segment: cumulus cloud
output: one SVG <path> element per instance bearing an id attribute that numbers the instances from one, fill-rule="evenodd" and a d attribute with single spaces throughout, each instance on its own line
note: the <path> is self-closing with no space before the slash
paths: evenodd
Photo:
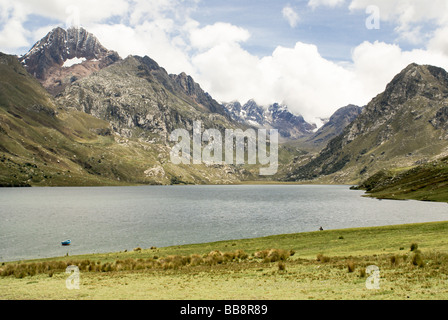
<path id="1" fill-rule="evenodd" d="M 214 23 L 216 24 L 205 26 L 207 27 L 193 29 L 190 33 L 190 37 L 191 45 L 196 48 L 201 49 L 205 49 L 214 47 L 224 43 L 236 43 L 243 42 L 247 41 L 250 37 L 250 33 L 246 29 L 235 26 L 228 23 Z"/>
<path id="2" fill-rule="evenodd" d="M 197 70 L 201 84 L 212 93 L 215 98 L 221 101 L 238 100 L 243 103 L 252 98 L 258 103 L 266 106 L 275 102 L 286 103 L 292 111 L 304 116 L 307 121 L 318 122 L 318 118 L 331 116 L 338 108 L 352 103 L 362 106 L 366 104 L 378 94 L 382 92 L 393 77 L 411 63 L 436 65 L 448 69 L 448 57 L 444 53 L 422 50 L 404 51 L 397 45 L 380 42 L 365 42 L 354 48 L 351 63 L 341 65 L 323 58 L 315 45 L 298 42 L 293 48 L 278 47 L 271 56 L 260 58 L 250 54 L 236 44 L 219 45 L 194 57 L 193 64 Z"/>
<path id="3" fill-rule="evenodd" d="M 15 53 L 14 50 L 19 47 L 27 46 L 30 42 L 27 40 L 28 32 L 24 29 L 22 20 L 17 18 L 13 18 L 6 22 L 0 32 L 0 47 L 8 53 Z"/>
<path id="4" fill-rule="evenodd" d="M 283 16 L 288 22 L 291 27 L 294 28 L 296 27 L 300 19 L 298 14 L 296 12 L 291 6 L 287 5 L 287 6 L 283 8 L 282 12 Z"/>

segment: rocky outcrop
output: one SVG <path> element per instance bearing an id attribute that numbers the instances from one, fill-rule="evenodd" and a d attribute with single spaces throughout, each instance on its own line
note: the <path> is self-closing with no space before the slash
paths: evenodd
<path id="1" fill-rule="evenodd" d="M 448 130 L 448 106 L 445 106 L 443 107 L 437 111 L 436 115 L 432 120 L 431 118 L 430 122 L 436 129 L 443 129 Z"/>
<path id="2" fill-rule="evenodd" d="M 29 73 L 39 80 L 48 91 L 55 95 L 63 91 L 65 87 L 75 81 L 91 74 L 120 60 L 118 53 L 109 50 L 102 46 L 96 37 L 82 28 L 71 28 L 67 30 L 60 28 L 55 28 L 42 39 L 35 44 L 30 51 L 19 59 Z"/>
<path id="3" fill-rule="evenodd" d="M 185 89 L 177 82 L 178 78 L 169 76 L 164 69 L 159 67 L 157 63 L 148 57 L 129 56 L 125 59 L 74 83 L 65 90 L 58 98 L 59 103 L 69 108 L 73 108 L 109 122 L 115 132 L 125 137 L 137 136 L 147 141 L 157 141 L 163 143 L 167 141 L 169 132 L 182 128 L 191 131 L 193 127 L 193 121 L 201 121 L 205 127 L 223 129 L 226 124 L 230 128 L 235 126 L 225 116 L 211 111 L 195 102 L 195 96 L 201 96 L 202 91 L 198 85 L 194 85 L 194 90 Z M 195 82 L 191 79 L 190 85 Z M 193 94 L 195 92 L 200 95 Z"/>
<path id="4" fill-rule="evenodd" d="M 203 107 L 208 111 L 213 113 L 217 113 L 224 116 L 228 116 L 227 115 L 226 109 L 201 88 L 201 86 L 193 80 L 193 78 L 185 73 L 182 73 L 178 75 L 170 75 L 170 77 L 178 87 L 180 89 L 179 93 L 185 94 L 197 104 Z"/>

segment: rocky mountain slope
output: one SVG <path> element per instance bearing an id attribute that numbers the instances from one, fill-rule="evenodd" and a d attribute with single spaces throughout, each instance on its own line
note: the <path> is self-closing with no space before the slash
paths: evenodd
<path id="1" fill-rule="evenodd" d="M 322 182 L 349 183 L 357 183 L 385 168 L 410 167 L 448 156 L 448 133 L 445 119 L 448 102 L 448 73 L 441 68 L 411 64 L 393 79 L 388 85 L 385 91 L 373 99 L 363 110 L 356 120 L 349 125 L 341 135 L 330 141 L 327 147 L 317 156 L 307 163 L 289 169 L 286 180 L 298 181 L 303 180 L 313 180 L 317 178 Z"/>
<path id="2" fill-rule="evenodd" d="M 317 153 L 327 146 L 328 143 L 333 139 L 343 133 L 344 129 L 354 121 L 362 112 L 362 108 L 354 105 L 348 105 L 337 110 L 325 123 L 318 131 L 288 143 L 289 146 L 298 148 L 303 151 L 307 151 L 311 153 Z"/>
<path id="3" fill-rule="evenodd" d="M 201 184 L 208 183 L 237 183 L 243 178 L 248 178 L 249 174 L 245 174 L 241 169 L 228 166 L 186 165 L 178 166 L 169 162 L 170 147 L 166 144 L 149 142 L 137 137 L 126 138 L 115 133 L 109 121 L 98 118 L 79 110 L 62 105 L 42 87 L 40 83 L 24 69 L 15 56 L 0 54 L 0 186 L 70 186 L 189 183 Z M 160 88 L 159 93 L 165 98 L 170 95 Z"/>
<path id="4" fill-rule="evenodd" d="M 354 105 L 348 105 L 348 106 L 338 109 L 322 127 L 315 133 L 311 137 L 307 138 L 304 142 L 314 145 L 318 148 L 325 147 L 329 141 L 338 136 L 343 132 L 345 128 L 353 122 L 362 112 L 362 108 Z"/>
<path id="5" fill-rule="evenodd" d="M 71 28 L 67 30 L 58 27 L 49 32 L 46 36 L 35 44 L 29 52 L 20 58 L 20 60 L 30 74 L 34 75 L 43 85 L 49 92 L 55 95 L 63 91 L 65 87 L 73 82 L 120 60 L 118 53 L 109 50 L 102 46 L 96 37 L 82 28 Z"/>
<path id="6" fill-rule="evenodd" d="M 238 102 L 227 103 L 223 105 L 232 119 L 240 123 L 256 128 L 271 129 L 275 129 L 279 130 L 279 135 L 285 140 L 293 140 L 308 136 L 309 136 L 317 129 L 316 125 L 307 123 L 302 116 L 295 115 L 289 111 L 287 106 L 278 104 L 273 104 L 266 108 L 258 105 L 254 100 L 250 100 L 246 104 L 242 105 Z"/>
<path id="7" fill-rule="evenodd" d="M 148 142 L 167 143 L 169 134 L 176 129 L 185 129 L 192 131 L 194 121 L 201 121 L 205 128 L 223 129 L 236 127 L 236 123 L 231 122 L 225 114 L 223 108 L 200 88 L 191 78 L 184 75 L 171 76 L 153 60 L 148 57 L 129 56 L 125 59 L 82 79 L 75 82 L 57 97 L 58 102 L 68 108 L 73 108 L 107 121 L 111 124 L 113 131 L 126 138 L 137 137 Z"/>

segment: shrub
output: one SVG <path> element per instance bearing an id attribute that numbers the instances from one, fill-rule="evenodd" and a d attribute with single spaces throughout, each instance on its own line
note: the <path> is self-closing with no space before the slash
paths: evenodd
<path id="1" fill-rule="evenodd" d="M 330 258 L 326 256 L 325 256 L 322 254 L 318 254 L 317 257 L 317 261 L 326 263 L 330 261 Z"/>
<path id="2" fill-rule="evenodd" d="M 418 244 L 416 243 L 412 243 L 410 247 L 410 251 L 414 251 L 418 249 Z"/>
<path id="3" fill-rule="evenodd" d="M 223 254 L 223 257 L 225 261 L 230 261 L 230 262 L 234 260 L 236 258 L 236 254 L 232 252 L 227 252 Z"/>
<path id="4" fill-rule="evenodd" d="M 360 269 L 360 276 L 361 278 L 365 278 L 366 276 L 366 270 L 367 269 L 364 268 Z"/>
<path id="5" fill-rule="evenodd" d="M 195 254 L 191 256 L 191 258 L 190 265 L 193 266 L 197 266 L 203 263 L 204 262 L 203 258 L 199 255 L 197 254 Z"/>
<path id="6" fill-rule="evenodd" d="M 264 262 L 269 263 L 269 262 L 286 261 L 291 255 L 291 251 L 284 250 L 280 249 L 272 249 L 270 250 L 265 250 L 257 252 L 254 254 L 255 258 L 262 259 L 263 259 Z"/>
<path id="7" fill-rule="evenodd" d="M 392 265 L 397 265 L 399 262 L 399 257 L 395 255 L 394 255 L 390 257 L 390 261 Z"/>
<path id="8" fill-rule="evenodd" d="M 22 269 L 20 268 L 14 271 L 14 276 L 18 279 L 22 279 L 26 277 L 25 271 Z"/>
<path id="9" fill-rule="evenodd" d="M 205 263 L 209 265 L 211 265 L 222 264 L 224 261 L 224 256 L 222 253 L 222 252 L 216 250 L 209 253 L 205 258 Z"/>
<path id="10" fill-rule="evenodd" d="M 282 261 L 281 260 L 278 264 L 278 270 L 281 271 L 285 271 L 286 269 L 286 264 Z"/>
<path id="11" fill-rule="evenodd" d="M 422 257 L 420 253 L 415 253 L 412 258 L 412 263 L 414 266 L 423 267 L 424 267 L 424 262 Z"/>
<path id="12" fill-rule="evenodd" d="M 242 260 L 244 260 L 248 258 L 249 256 L 245 251 L 241 250 L 237 250 L 235 253 L 236 257 Z"/>
<path id="13" fill-rule="evenodd" d="M 355 265 L 354 261 L 350 260 L 347 263 L 348 272 L 351 273 L 353 273 L 355 270 Z"/>

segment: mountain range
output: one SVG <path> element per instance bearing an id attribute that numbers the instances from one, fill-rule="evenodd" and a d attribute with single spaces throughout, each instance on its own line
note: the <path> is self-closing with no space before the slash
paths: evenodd
<path id="1" fill-rule="evenodd" d="M 287 176 L 287 180 L 312 180 L 318 178 L 322 181 L 330 181 L 342 183 L 357 183 L 381 170 L 396 168 L 411 167 L 437 160 L 448 156 L 448 143 L 446 115 L 448 100 L 448 73 L 444 70 L 434 66 L 411 64 L 396 76 L 387 86 L 385 91 L 373 99 L 368 105 L 364 107 L 361 114 L 344 129 L 343 133 L 332 140 L 319 154 L 306 164 L 293 168 Z"/>
<path id="2" fill-rule="evenodd" d="M 236 121 L 256 128 L 271 129 L 276 129 L 279 131 L 279 135 L 285 140 L 295 140 L 306 136 L 310 136 L 317 129 L 316 125 L 307 123 L 302 116 L 291 113 L 286 105 L 281 105 L 277 103 L 271 105 L 266 108 L 257 104 L 254 100 L 251 100 L 242 105 L 237 101 L 230 103 L 225 103 L 224 106 L 232 119 Z"/>
<path id="3" fill-rule="evenodd" d="M 268 179 L 278 181 L 359 184 L 381 171 L 416 167 L 448 157 L 448 74 L 441 68 L 411 64 L 393 79 L 385 90 L 364 107 L 349 105 L 341 108 L 320 128 L 305 121 L 303 117 L 290 111 L 288 106 L 278 103 L 262 107 L 254 101 L 223 103 L 217 101 L 187 74 L 170 74 L 150 57 L 130 56 L 123 59 L 116 52 L 103 47 L 96 37 L 82 28 L 56 28 L 35 44 L 28 53 L 20 57 L 0 54 L 0 185 L 8 186 L 29 185 L 90 185 L 200 183 L 239 183 L 243 181 L 264 179 L 256 174 L 257 166 L 245 165 L 241 166 L 223 165 L 174 166 L 169 160 L 170 145 L 168 134 L 179 127 L 191 131 L 194 121 L 200 121 L 204 128 L 225 129 L 278 129 L 282 143 L 279 152 L 279 174 Z"/>

